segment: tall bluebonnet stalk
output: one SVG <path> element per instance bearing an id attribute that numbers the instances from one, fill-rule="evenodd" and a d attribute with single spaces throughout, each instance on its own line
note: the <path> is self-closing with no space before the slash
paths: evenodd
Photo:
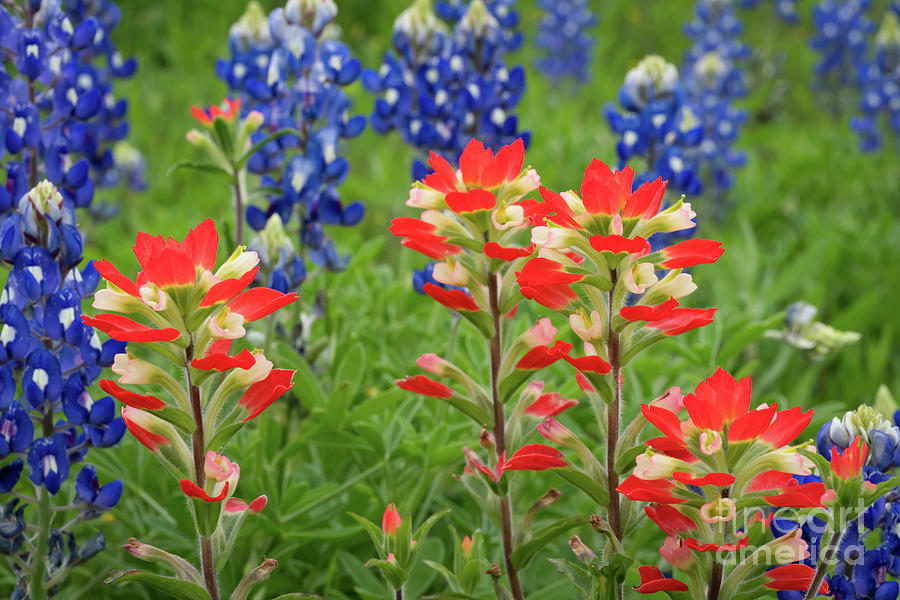
<path id="1" fill-rule="evenodd" d="M 595 41 L 590 30 L 597 22 L 587 0 L 539 0 L 539 6 L 544 11 L 534 43 L 545 52 L 536 61 L 536 67 L 552 80 L 557 81 L 568 77 L 581 84 L 589 79 L 589 71 Z"/>
<path id="2" fill-rule="evenodd" d="M 711 212 L 720 216 L 725 208 L 726 194 L 733 184 L 733 169 L 744 164 L 745 154 L 732 148 L 747 114 L 733 106 L 735 101 L 746 95 L 745 77 L 738 64 L 749 57 L 750 49 L 738 39 L 744 28 L 729 0 L 700 0 L 696 6 L 693 20 L 685 27 L 685 33 L 693 42 L 692 48 L 687 52 L 682 69 L 682 81 L 685 98 L 691 110 L 703 126 L 702 142 L 688 153 L 696 170 L 695 175 L 702 180 L 705 193 L 714 200 L 714 208 Z"/>
<path id="3" fill-rule="evenodd" d="M 815 6 L 813 14 L 813 23 L 817 31 L 810 43 L 820 56 L 815 68 L 818 85 L 836 90 L 845 85 L 854 83 L 859 66 L 865 58 L 868 37 L 875 27 L 866 15 L 871 3 L 867 0 L 848 0 L 839 2 L 835 0 L 822 0 Z"/>
<path id="4" fill-rule="evenodd" d="M 900 24 L 897 13 L 888 10 L 875 37 L 874 49 L 870 57 L 859 66 L 859 84 L 861 95 L 861 114 L 850 119 L 851 128 L 859 135 L 860 148 L 864 151 L 871 151 L 881 148 L 883 141 L 883 132 L 892 132 L 896 136 L 900 136 Z"/>
<path id="5" fill-rule="evenodd" d="M 286 293 L 300 285 L 307 276 L 306 260 L 328 270 L 343 270 L 350 256 L 339 256 L 324 228 L 330 225 L 353 226 L 361 221 L 365 208 L 359 201 L 344 205 L 337 190 L 348 174 L 349 162 L 339 153 L 341 140 L 356 137 L 365 129 L 366 117 L 350 115 L 350 101 L 343 89 L 361 76 L 361 64 L 336 37 L 337 5 L 331 0 L 289 0 L 284 8 L 277 8 L 267 15 L 257 3 L 252 1 L 229 33 L 230 58 L 217 61 L 216 70 L 232 92 L 240 96 L 243 116 L 257 110 L 263 117 L 263 126 L 251 137 L 254 144 L 282 129 L 296 130 L 264 145 L 246 164 L 250 173 L 261 176 L 262 206 L 250 200 L 246 180 L 235 184 L 235 201 L 246 208 L 246 223 L 259 234 L 249 244 L 260 250 L 261 267 L 259 283 Z"/>
<path id="6" fill-rule="evenodd" d="M 71 569 L 96 555 L 105 545 L 100 531 L 78 545 L 73 534 L 81 522 L 97 517 L 117 503 L 123 490 L 120 480 L 100 484 L 94 466 L 82 464 L 89 449 L 116 445 L 126 429 L 110 397 L 93 398 L 88 389 L 124 344 L 112 341 L 102 344 L 93 329 L 81 323 L 82 300 L 91 297 L 99 278 L 91 263 L 81 269 L 83 242 L 76 223 L 75 209 L 91 206 L 96 187 L 112 183 L 118 169 L 112 147 L 128 135 L 127 102 L 113 97 L 113 78 L 133 75 L 137 63 L 122 58 L 109 36 L 120 16 L 113 2 L 60 2 L 33 0 L 0 6 L 0 50 L 4 58 L 0 74 L 0 154 L 7 177 L 0 191 L 0 263 L 7 272 L 0 300 L 0 496 L 5 498 L 0 514 L 0 552 L 6 556 L 16 582 L 11 597 L 41 600 L 58 591 Z"/>
<path id="7" fill-rule="evenodd" d="M 392 40 L 395 53 L 387 53 L 380 71 L 365 71 L 363 79 L 365 87 L 377 95 L 371 124 L 378 134 L 398 130 L 405 142 L 422 152 L 413 164 L 413 177 L 420 180 L 428 172 L 423 161 L 429 151 L 437 152 L 455 165 L 465 145 L 475 137 L 496 150 L 520 137 L 528 140 L 529 132 L 521 132 L 514 111 L 524 91 L 525 83 L 524 69 L 518 65 L 510 69 L 504 60 L 512 42 L 500 22 L 481 0 L 474 0 L 468 5 L 451 32 L 436 16 L 429 0 L 418 0 L 395 20 Z M 509 3 L 495 2 L 494 10 Z"/>

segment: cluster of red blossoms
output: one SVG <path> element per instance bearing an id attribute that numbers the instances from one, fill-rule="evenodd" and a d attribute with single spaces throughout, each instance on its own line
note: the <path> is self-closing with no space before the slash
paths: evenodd
<path id="1" fill-rule="evenodd" d="M 688 418 L 681 420 L 677 410 L 656 405 L 642 404 L 642 415 L 663 434 L 647 441 L 648 450 L 637 458 L 634 471 L 617 489 L 630 500 L 650 502 L 644 513 L 668 536 L 659 553 L 675 568 L 688 573 L 703 562 L 692 558 L 692 553 L 729 553 L 747 547 L 753 535 L 749 527 L 737 527 L 737 499 L 743 508 L 792 507 L 809 507 L 808 494 L 801 492 L 794 475 L 810 475 L 810 465 L 791 443 L 810 423 L 814 411 L 803 412 L 798 407 L 779 411 L 776 405 L 750 408 L 751 388 L 749 377 L 738 381 L 720 369 L 682 400 Z M 808 557 L 806 544 L 797 530 L 767 542 L 768 552 L 784 565 L 768 571 L 766 587 L 778 590 L 807 590 L 815 571 L 808 566 L 791 563 Z M 661 590 L 688 591 L 688 586 L 679 580 L 661 578 L 657 571 L 644 570 L 638 591 L 648 593 Z M 772 517 L 757 511 L 749 522 L 767 523 Z"/>
<path id="2" fill-rule="evenodd" d="M 196 457 L 206 456 L 207 448 L 189 448 L 183 439 L 202 428 L 217 453 L 229 439 L 217 439 L 215 434 L 226 428 L 233 432 L 243 423 L 257 416 L 292 387 L 293 370 L 275 368 L 262 352 L 244 349 L 236 354 L 229 353 L 233 341 L 246 335 L 244 326 L 296 301 L 298 296 L 260 287 L 247 289 L 259 270 L 257 253 L 238 248 L 217 270 L 218 235 L 213 222 L 207 219 L 180 241 L 139 233 L 133 250 L 142 269 L 133 281 L 104 259 L 93 263 L 108 286 L 96 293 L 93 307 L 107 312 L 82 317 L 85 323 L 101 330 L 113 338 L 130 344 L 127 352 L 117 355 L 112 369 L 119 380 L 102 380 L 99 387 L 125 404 L 121 414 L 129 430 L 181 480 L 184 493 L 208 502 L 227 498 L 225 492 L 214 498 L 215 481 L 205 476 Z M 178 380 L 148 358 L 152 356 L 167 363 L 185 374 L 184 380 Z"/>

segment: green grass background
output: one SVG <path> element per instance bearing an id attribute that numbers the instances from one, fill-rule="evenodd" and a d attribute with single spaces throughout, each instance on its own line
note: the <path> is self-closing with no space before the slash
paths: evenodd
<path id="1" fill-rule="evenodd" d="M 900 172 L 895 139 L 882 152 L 862 156 L 838 106 L 853 107 L 853 98 L 815 92 L 810 85 L 815 55 L 809 47 L 811 0 L 799 2 L 803 24 L 793 28 L 778 21 L 770 4 L 740 14 L 748 25 L 744 37 L 757 53 L 750 66 L 749 118 L 738 144 L 749 156 L 731 196 L 735 207 L 721 223 L 704 220 L 701 236 L 723 240 L 726 253 L 717 264 L 694 269 L 699 289 L 690 304 L 719 307 L 715 324 L 658 346 L 626 373 L 626 417 L 671 384 L 690 389 L 719 363 L 736 373 L 753 375 L 756 400 L 817 409 L 814 425 L 872 398 L 882 382 L 900 392 L 897 346 L 900 284 Z M 308 303 L 319 289 L 328 295 L 327 314 L 313 329 L 325 350 L 311 372 L 287 346 L 276 349 L 280 366 L 304 368 L 294 399 L 273 408 L 234 443 L 232 453 L 242 466 L 241 495 L 269 494 L 270 508 L 249 523 L 224 581 L 230 585 L 267 555 L 282 563 L 260 590 L 260 598 L 299 590 L 336 598 L 385 598 L 376 574 L 361 565 L 373 552 L 363 531 L 346 514 L 349 509 L 377 520 L 386 503 L 395 502 L 418 522 L 445 505 L 455 508 L 424 551 L 432 559 L 450 556 L 448 522 L 464 533 L 495 528 L 451 475 L 462 471 L 461 445 L 476 443 L 478 431 L 439 403 L 393 390 L 392 380 L 415 370 L 414 359 L 423 352 L 445 352 L 450 315 L 410 290 L 409 274 L 425 260 L 402 248 L 386 229 L 392 217 L 412 214 L 405 206 L 412 154 L 396 136 L 380 137 L 370 131 L 344 145 L 352 169 L 341 195 L 366 202 L 367 215 L 360 227 L 334 232 L 340 249 L 355 252 L 350 269 L 306 284 L 301 292 Z M 107 192 L 122 208 L 117 219 L 88 227 L 88 258 L 110 258 L 126 273 L 138 267 L 129 248 L 138 230 L 180 237 L 203 218 L 231 221 L 230 196 L 219 180 L 183 171 L 167 174 L 171 164 L 198 156 L 183 136 L 193 124 L 188 107 L 218 102 L 227 92 L 212 70 L 215 58 L 225 54 L 228 29 L 245 7 L 235 0 L 121 0 L 123 20 L 114 37 L 123 53 L 140 59 L 138 75 L 116 88 L 131 101 L 132 142 L 147 157 L 149 189 L 143 193 Z M 552 189 L 578 188 L 583 169 L 593 157 L 615 163 L 614 141 L 603 119 L 602 106 L 614 97 L 627 69 L 648 53 L 659 53 L 678 64 L 689 43 L 680 26 L 691 18 L 691 0 L 610 0 L 592 3 L 600 18 L 590 84 L 579 88 L 549 85 L 530 66 L 535 53 L 528 45 L 513 58 L 528 66 L 528 89 L 518 114 L 533 138 L 526 157 Z M 98 583 L 112 568 L 146 567 L 117 548 L 130 536 L 195 558 L 180 492 L 130 436 L 115 450 L 90 453 L 106 478 L 123 478 L 127 486 L 122 503 L 103 520 L 108 549 L 73 578 L 61 598 L 152 598 L 136 588 L 111 588 Z M 862 341 L 818 365 L 774 340 L 759 339 L 764 323 L 797 299 L 818 305 L 821 319 L 840 329 L 860 331 Z M 345 0 L 338 2 L 345 41 L 366 66 L 377 67 L 388 45 L 392 20 L 406 5 L 402 0 Z M 594 508 L 579 493 L 547 473 L 518 476 L 519 512 L 550 486 L 560 486 L 564 499 L 548 512 L 555 515 L 586 514 Z M 530 599 L 573 597 L 570 587 L 540 558 L 524 576 Z M 484 373 L 484 349 L 463 325 L 453 358 Z M 597 430 L 586 405 L 566 413 L 563 421 L 596 442 Z M 633 548 L 645 562 L 658 560 L 655 531 L 641 531 Z M 519 1 L 527 39 L 533 39 L 539 13 L 531 0 Z M 570 373 L 559 366 L 547 378 L 562 391 L 576 394 Z M 414 574 L 414 591 L 439 591 L 424 566 Z M 357 84 L 350 89 L 358 112 L 370 113 L 372 100 Z M 542 558 L 570 555 L 563 538 L 542 553 Z M 711 210 L 703 197 L 689 199 L 700 217 Z M 599 547 L 600 540 L 584 527 L 581 537 Z M 887 3 L 874 2 L 874 15 Z M 545 312 L 528 306 L 533 317 Z"/>

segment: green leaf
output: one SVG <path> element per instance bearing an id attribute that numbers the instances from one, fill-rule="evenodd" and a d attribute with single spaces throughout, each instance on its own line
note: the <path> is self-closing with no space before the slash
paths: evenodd
<path id="1" fill-rule="evenodd" d="M 311 599 L 316 600 L 320 600 L 323 598 L 319 595 L 300 593 L 297 592 L 280 595 L 272 600 L 309 600 Z"/>
<path id="2" fill-rule="evenodd" d="M 609 501 L 609 496 L 607 490 L 586 474 L 578 470 L 571 467 L 564 467 L 553 470 L 556 474 L 583 491 L 599 505 L 604 507 L 608 505 Z"/>
<path id="3" fill-rule="evenodd" d="M 192 583 L 179 580 L 138 570 L 128 570 L 126 571 L 113 571 L 105 581 L 106 584 L 135 582 L 140 583 L 150 588 L 164 593 L 179 600 L 209 600 L 210 596 L 206 590 Z"/>
<path id="4" fill-rule="evenodd" d="M 451 512 L 451 508 L 446 508 L 432 515 L 415 530 L 412 537 L 417 543 L 422 544 L 425 538 L 437 522 L 446 515 Z"/>
<path id="5" fill-rule="evenodd" d="M 181 161 L 169 168 L 167 174 L 170 174 L 176 170 L 181 169 L 188 169 L 209 174 L 224 176 L 230 183 L 234 181 L 234 176 L 228 171 L 213 163 L 189 161 Z"/>
<path id="6" fill-rule="evenodd" d="M 152 414 L 170 423 L 186 435 L 192 435 L 196 428 L 196 425 L 191 415 L 184 411 L 172 406 L 167 406 L 159 410 L 153 411 Z"/>
<path id="7" fill-rule="evenodd" d="M 753 323 L 746 326 L 727 339 L 718 352 L 717 363 L 723 363 L 731 358 L 755 341 L 762 337 L 765 332 L 778 324 L 783 317 L 783 314 L 778 314 L 762 322 Z"/>
<path id="8" fill-rule="evenodd" d="M 268 143 L 286 135 L 293 134 L 293 135 L 302 136 L 302 132 L 294 129 L 282 129 L 256 143 L 241 156 L 235 163 L 235 169 L 237 170 L 242 168 L 252 156 Z"/>
<path id="9" fill-rule="evenodd" d="M 380 527 L 371 521 L 362 516 L 352 512 L 348 512 L 348 514 L 362 525 L 372 540 L 375 547 L 383 552 L 384 551 L 383 538 L 383 533 Z"/>
<path id="10" fill-rule="evenodd" d="M 213 121 L 213 131 L 216 142 L 230 162 L 233 156 L 234 150 L 234 134 L 228 122 L 223 118 L 215 118 Z"/>
<path id="11" fill-rule="evenodd" d="M 207 450 L 212 450 L 218 453 L 220 453 L 231 439 L 235 435 L 248 423 L 245 422 L 240 422 L 219 426 L 214 436 L 207 445 Z"/>
<path id="12" fill-rule="evenodd" d="M 512 563 L 516 569 L 522 569 L 527 565 L 539 550 L 552 541 L 560 535 L 580 525 L 586 524 L 589 521 L 584 517 L 570 517 L 562 519 L 536 532 L 529 541 L 514 549 L 511 556 Z"/>
<path id="13" fill-rule="evenodd" d="M 480 600 L 479 598 L 458 592 L 444 592 L 436 594 L 421 597 L 424 600 Z"/>

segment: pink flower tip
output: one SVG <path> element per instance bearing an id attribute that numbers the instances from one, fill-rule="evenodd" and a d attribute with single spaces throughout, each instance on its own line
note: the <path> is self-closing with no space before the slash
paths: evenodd
<path id="1" fill-rule="evenodd" d="M 396 508 L 395 504 L 391 503 L 386 507 L 382 521 L 382 529 L 385 534 L 389 536 L 395 535 L 398 528 L 402 521 L 402 520 Z"/>

